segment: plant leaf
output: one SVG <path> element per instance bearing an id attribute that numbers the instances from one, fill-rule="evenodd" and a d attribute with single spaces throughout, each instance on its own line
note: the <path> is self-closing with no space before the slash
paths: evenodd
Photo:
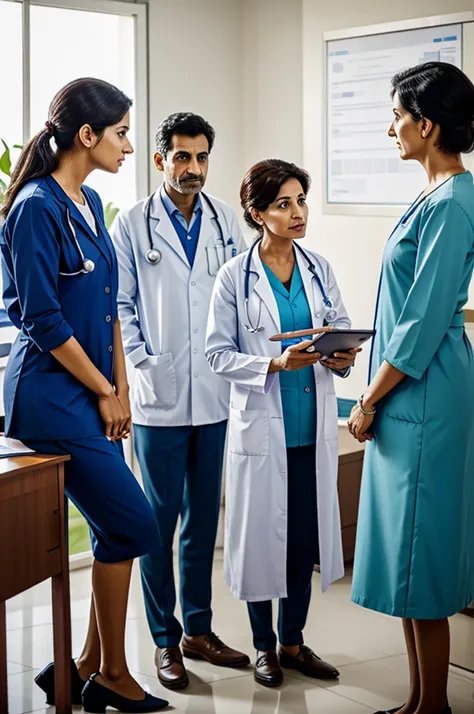
<path id="1" fill-rule="evenodd" d="M 106 227 L 108 230 L 111 226 L 115 218 L 119 211 L 118 207 L 114 206 L 112 202 L 108 202 L 104 209 L 104 218 Z"/>
<path id="2" fill-rule="evenodd" d="M 0 157 L 0 172 L 7 176 L 11 176 L 11 161 L 10 150 L 8 146 L 3 139 L 0 139 L 5 149 L 4 153 Z"/>

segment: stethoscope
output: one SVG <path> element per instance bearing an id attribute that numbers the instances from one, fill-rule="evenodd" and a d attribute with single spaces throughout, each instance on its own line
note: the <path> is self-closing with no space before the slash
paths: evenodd
<path id="1" fill-rule="evenodd" d="M 155 194 L 151 194 L 146 201 L 144 212 L 145 212 L 145 219 L 147 230 L 147 234 L 149 247 L 145 255 L 147 262 L 152 265 L 158 265 L 162 259 L 162 252 L 154 246 L 150 220 L 151 218 L 151 207 Z M 219 234 L 219 241 L 224 251 L 226 246 L 224 235 L 217 211 L 215 207 L 207 195 L 201 192 L 201 195 L 204 199 L 209 207 L 216 222 Z M 229 246 L 234 243 L 231 237 L 228 242 Z M 221 267 L 221 263 L 217 252 L 219 267 Z M 164 206 L 163 200 L 160 193 L 160 198 Z"/>
<path id="2" fill-rule="evenodd" d="M 265 327 L 260 325 L 261 315 L 261 300 L 260 302 L 257 323 L 256 327 L 253 325 L 249 314 L 249 308 L 250 286 L 251 262 L 254 249 L 259 245 L 261 239 L 257 239 L 248 251 L 245 267 L 244 301 L 247 323 L 244 328 L 250 333 L 258 333 L 264 331 Z M 316 280 L 322 296 L 323 302 L 328 311 L 325 318 L 328 322 L 333 320 L 337 317 L 337 313 L 333 308 L 333 304 L 326 292 L 323 284 L 318 274 L 314 263 L 306 252 L 295 242 L 295 247 L 306 261 L 308 269 Z"/>
<path id="3" fill-rule="evenodd" d="M 74 241 L 82 262 L 82 268 L 78 271 L 70 273 L 62 272 L 60 270 L 60 275 L 69 277 L 76 276 L 81 274 L 85 274 L 92 273 L 95 269 L 95 265 L 94 261 L 85 257 L 78 240 L 76 232 L 71 220 L 70 215 L 69 209 L 70 208 L 66 207 L 66 218 Z"/>

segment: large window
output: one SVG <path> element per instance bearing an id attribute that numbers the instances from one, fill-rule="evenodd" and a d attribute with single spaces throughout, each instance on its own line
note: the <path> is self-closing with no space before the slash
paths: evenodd
<path id="1" fill-rule="evenodd" d="M 129 206 L 148 192 L 147 58 L 146 45 L 146 6 L 108 0 L 0 0 L 0 57 L 1 67 L 0 138 L 10 147 L 23 143 L 43 128 L 48 116 L 48 106 L 54 95 L 64 84 L 78 77 L 93 76 L 113 83 L 133 98 L 131 139 L 136 153 L 126 162 L 117 176 L 95 171 L 89 178 L 87 183 L 98 191 L 105 205 L 111 203 L 120 209 Z M 76 555 L 89 550 L 90 546 L 87 526 L 75 508 L 70 508 L 70 554 Z M 125 447 L 128 462 L 133 458 L 127 441 Z M 3 328 L 9 337 L 13 328 Z M 12 149 L 12 161 L 19 151 Z M 4 146 L 0 144 L 0 157 Z M 0 172 L 0 180 L 6 176 Z"/>

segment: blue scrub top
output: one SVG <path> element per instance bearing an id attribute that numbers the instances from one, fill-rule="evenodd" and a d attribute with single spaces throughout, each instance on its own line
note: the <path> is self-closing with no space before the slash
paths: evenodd
<path id="1" fill-rule="evenodd" d="M 202 203 L 201 198 L 198 194 L 190 224 L 188 224 L 184 215 L 176 206 L 166 192 L 163 186 L 160 193 L 162 201 L 185 252 L 191 268 L 193 267 L 194 260 L 198 244 L 200 234 L 202 218 Z"/>
<path id="2" fill-rule="evenodd" d="M 19 332 L 11 351 L 4 379 L 5 429 L 7 435 L 22 439 L 49 440 L 72 439 L 104 435 L 104 425 L 99 413 L 97 396 L 89 390 L 57 361 L 50 352 L 74 336 L 98 370 L 112 383 L 113 377 L 114 351 L 114 324 L 117 314 L 118 269 L 114 248 L 105 226 L 102 204 L 96 192 L 84 185 L 82 190 L 93 213 L 97 228 L 97 236 L 90 228 L 80 211 L 51 176 L 29 181 L 22 187 L 0 232 L 3 278 L 3 297 L 8 316 Z M 90 273 L 79 272 L 83 266 L 81 252 L 84 257 L 94 262 L 96 268 Z M 74 239 L 73 229 L 80 249 Z"/>
<path id="3" fill-rule="evenodd" d="M 314 370 L 312 366 L 295 371 L 282 371 L 279 373 L 286 441 L 287 448 L 312 445 L 316 440 L 316 400 Z M 295 265 L 289 292 L 268 266 L 263 263 L 265 271 L 275 296 L 279 312 L 282 332 L 308 329 L 313 326 L 311 313 L 297 261 Z M 286 349 L 282 344 L 282 352 Z"/>

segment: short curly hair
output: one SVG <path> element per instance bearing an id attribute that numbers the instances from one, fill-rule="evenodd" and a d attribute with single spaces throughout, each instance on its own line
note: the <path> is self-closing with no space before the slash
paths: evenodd
<path id="1" fill-rule="evenodd" d="M 178 113 L 174 113 L 162 120 L 157 129 L 155 138 L 157 151 L 165 158 L 171 146 L 173 136 L 178 134 L 192 137 L 196 137 L 202 134 L 206 137 L 209 145 L 209 152 L 212 150 L 215 139 L 215 131 L 211 125 L 200 116 L 189 112 L 182 112 Z"/>

